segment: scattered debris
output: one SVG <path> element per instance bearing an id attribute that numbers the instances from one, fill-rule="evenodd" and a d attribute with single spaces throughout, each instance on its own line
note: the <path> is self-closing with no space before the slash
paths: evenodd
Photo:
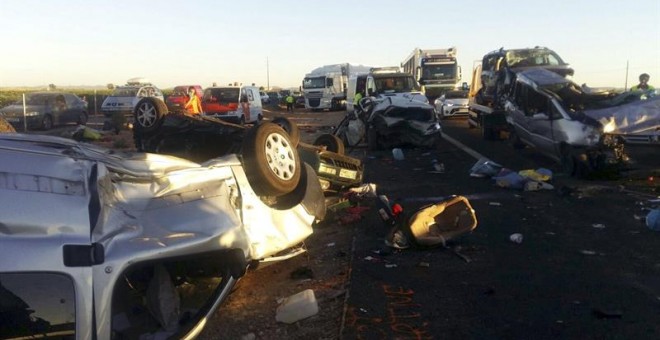
<path id="1" fill-rule="evenodd" d="M 490 177 L 494 176 L 499 173 L 503 166 L 492 161 L 486 158 L 481 158 L 476 162 L 470 170 L 470 176 L 483 178 L 484 177 Z"/>
<path id="2" fill-rule="evenodd" d="M 660 209 L 654 209 L 650 211 L 646 217 L 646 224 L 649 229 L 656 231 L 660 231 Z"/>
<path id="3" fill-rule="evenodd" d="M 447 247 L 444 248 L 448 249 L 457 256 L 463 260 L 467 263 L 471 263 L 471 259 L 467 256 L 461 253 L 460 253 L 459 249 L 456 249 L 460 247 L 457 247 L 453 248 Z"/>
<path id="4" fill-rule="evenodd" d="M 370 183 L 365 183 L 358 187 L 356 187 L 350 188 L 349 191 L 361 197 L 377 197 L 377 195 L 376 184 Z"/>
<path id="5" fill-rule="evenodd" d="M 317 314 L 319 310 L 318 307 L 318 303 L 315 297 L 313 289 L 308 289 L 288 297 L 279 305 L 276 311 L 276 321 L 290 324 L 295 322 Z"/>
<path id="6" fill-rule="evenodd" d="M 335 242 L 332 242 L 325 245 L 328 247 L 333 247 L 337 244 Z"/>
<path id="7" fill-rule="evenodd" d="M 597 254 L 597 252 L 590 250 L 581 250 L 580 253 L 584 255 L 587 255 L 592 256 Z"/>
<path id="8" fill-rule="evenodd" d="M 393 148 L 392 150 L 393 158 L 396 160 L 400 161 L 405 159 L 402 149 L 398 148 Z"/>
<path id="9" fill-rule="evenodd" d="M 510 241 L 515 243 L 520 244 L 523 242 L 523 235 L 520 233 L 514 233 L 509 236 Z"/>
<path id="10" fill-rule="evenodd" d="M 430 263 L 428 262 L 419 262 L 418 265 L 418 267 L 423 267 L 428 268 L 430 267 Z"/>
<path id="11" fill-rule="evenodd" d="M 385 267 L 388 268 L 393 268 L 397 267 L 397 264 L 385 264 Z"/>
<path id="12" fill-rule="evenodd" d="M 475 211 L 470 204 L 467 198 L 460 196 L 454 196 L 432 205 L 424 207 L 416 212 L 409 220 L 410 231 L 416 243 L 422 246 L 446 245 L 446 241 L 470 232 L 476 228 L 477 222 Z"/>
<path id="13" fill-rule="evenodd" d="M 604 229 L 605 227 L 605 225 L 603 224 L 592 224 L 592 227 L 596 229 Z"/>
<path id="14" fill-rule="evenodd" d="M 497 202 L 489 202 L 489 205 L 492 206 L 501 206 L 501 203 Z"/>

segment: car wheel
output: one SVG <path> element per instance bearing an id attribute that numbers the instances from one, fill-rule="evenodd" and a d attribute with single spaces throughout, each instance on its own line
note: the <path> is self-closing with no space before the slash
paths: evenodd
<path id="1" fill-rule="evenodd" d="M 319 146 L 325 146 L 328 151 L 334 152 L 338 154 L 345 154 L 345 148 L 344 144 L 340 138 L 334 135 L 330 134 L 322 134 L 315 140 L 313 144 Z"/>
<path id="2" fill-rule="evenodd" d="M 589 162 L 588 157 L 585 153 L 578 150 L 568 145 L 562 145 L 560 159 L 562 170 L 565 174 L 581 179 L 586 178 L 592 173 L 592 169 Z"/>
<path id="3" fill-rule="evenodd" d="M 81 113 L 78 118 L 77 124 L 82 125 L 86 125 L 88 121 L 88 114 L 85 112 L 81 112 Z"/>
<path id="4" fill-rule="evenodd" d="M 521 140 L 517 133 L 516 132 L 514 127 L 510 126 L 508 131 L 509 133 L 508 141 L 512 148 L 517 150 L 522 149 L 526 146 L 525 145 Z"/>
<path id="5" fill-rule="evenodd" d="M 287 132 L 275 123 L 266 122 L 255 126 L 248 131 L 242 145 L 242 153 L 245 172 L 255 193 L 261 196 L 280 196 L 290 192 L 296 188 L 301 176 L 301 162 L 295 146 L 292 143 Z"/>
<path id="6" fill-rule="evenodd" d="M 53 128 L 53 123 L 52 116 L 47 114 L 46 114 L 43 119 L 42 122 L 42 129 L 47 131 Z"/>
<path id="7" fill-rule="evenodd" d="M 144 132 L 151 132 L 157 130 L 162 122 L 162 117 L 168 113 L 165 103 L 156 98 L 149 98 L 144 98 L 139 101 L 134 111 L 134 116 L 135 124 Z"/>
<path id="8" fill-rule="evenodd" d="M 297 147 L 300 141 L 300 131 L 297 125 L 291 122 L 288 118 L 284 117 L 277 117 L 272 120 L 272 123 L 279 125 L 289 136 L 289 138 L 293 146 Z"/>

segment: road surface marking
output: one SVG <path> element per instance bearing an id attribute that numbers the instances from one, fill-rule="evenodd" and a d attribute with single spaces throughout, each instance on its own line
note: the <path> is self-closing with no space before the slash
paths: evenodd
<path id="1" fill-rule="evenodd" d="M 453 138 L 449 136 L 445 133 L 442 133 L 442 138 L 453 144 L 457 147 L 473 157 L 478 160 L 482 158 L 486 158 L 486 157 L 474 150 L 470 148 Z"/>

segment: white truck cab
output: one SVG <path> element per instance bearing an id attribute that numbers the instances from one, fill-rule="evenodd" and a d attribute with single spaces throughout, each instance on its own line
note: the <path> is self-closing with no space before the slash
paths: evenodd
<path id="1" fill-rule="evenodd" d="M 348 80 L 347 97 L 347 111 L 352 112 L 357 104 L 354 100 L 357 92 L 362 91 L 363 97 L 381 98 L 387 96 L 393 96 L 409 98 L 412 100 L 428 103 L 428 99 L 421 91 L 419 85 L 411 74 L 401 72 L 400 67 L 388 67 L 372 68 L 370 72 L 352 75 Z"/>

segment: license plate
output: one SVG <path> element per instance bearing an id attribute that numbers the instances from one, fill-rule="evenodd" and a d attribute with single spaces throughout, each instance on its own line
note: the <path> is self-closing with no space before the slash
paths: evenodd
<path id="1" fill-rule="evenodd" d="M 340 177 L 352 179 L 356 179 L 357 175 L 357 171 L 345 169 L 341 169 L 339 175 Z"/>

